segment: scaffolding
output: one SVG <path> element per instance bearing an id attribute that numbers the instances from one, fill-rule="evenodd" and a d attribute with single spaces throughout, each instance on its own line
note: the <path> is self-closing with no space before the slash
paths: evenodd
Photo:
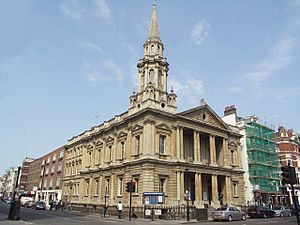
<path id="1" fill-rule="evenodd" d="M 280 184 L 279 167 L 279 156 L 278 156 L 276 143 L 274 139 L 274 129 L 268 127 L 256 121 L 251 121 L 246 124 L 246 139 L 248 159 L 249 169 L 249 175 L 250 181 L 255 188 L 259 185 L 259 189 L 261 192 L 270 193 L 278 192 Z"/>

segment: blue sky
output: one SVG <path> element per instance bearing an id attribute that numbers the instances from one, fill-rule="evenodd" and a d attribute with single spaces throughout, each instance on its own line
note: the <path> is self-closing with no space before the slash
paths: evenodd
<path id="1" fill-rule="evenodd" d="M 0 25 L 1 29 L 0 42 L 0 149 L 1 153 L 0 174 L 4 173 L 7 168 L 19 165 L 26 156 L 39 157 L 65 144 L 70 138 L 127 110 L 129 105 L 129 97 L 137 83 L 137 62 L 143 55 L 143 44 L 147 36 L 153 0 L 70 0 L 66 1 L 10 0 L 1 0 L 0 5 Z M 168 80 L 169 87 L 173 85 L 177 96 L 178 112 L 198 106 L 201 98 L 205 98 L 209 105 L 222 117 L 225 106 L 235 104 L 239 116 L 257 115 L 262 119 L 277 126 L 282 125 L 300 132 L 299 110 L 300 84 L 300 0 L 294 0 L 244 0 L 200 0 L 157 0 L 157 11 L 160 35 L 165 47 L 164 54 L 170 65 Z"/>

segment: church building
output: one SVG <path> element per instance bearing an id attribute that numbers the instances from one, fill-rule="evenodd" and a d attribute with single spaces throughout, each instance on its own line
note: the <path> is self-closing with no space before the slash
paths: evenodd
<path id="1" fill-rule="evenodd" d="M 129 194 L 126 190 L 127 183 L 131 181 L 135 182 L 135 189 L 132 195 L 132 206 L 139 206 L 155 204 L 167 206 L 175 206 L 185 204 L 187 195 L 190 200 L 190 204 L 200 207 L 209 206 L 216 207 L 220 205 L 220 194 L 224 195 L 221 201 L 230 205 L 241 206 L 244 202 L 244 184 L 240 156 L 240 140 L 241 136 L 237 127 L 225 123 L 210 107 L 202 98 L 199 106 L 182 112 L 177 112 L 177 96 L 172 88 L 168 93 L 167 84 L 169 65 L 164 55 L 164 46 L 160 38 L 155 3 L 152 9 L 152 13 L 148 36 L 143 46 L 144 57 L 137 62 L 139 84 L 138 90 L 129 97 L 129 107 L 127 111 L 68 140 L 66 147 L 66 155 L 64 185 L 64 195 L 66 201 L 78 207 L 96 207 L 106 204 L 115 207 L 120 200 L 125 206 L 129 204 Z"/>

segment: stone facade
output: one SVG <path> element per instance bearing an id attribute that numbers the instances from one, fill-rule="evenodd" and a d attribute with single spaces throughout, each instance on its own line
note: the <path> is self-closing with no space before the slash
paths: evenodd
<path id="1" fill-rule="evenodd" d="M 167 88 L 168 64 L 163 56 L 163 45 L 159 36 L 155 5 L 154 4 L 148 38 L 144 45 L 144 58 L 138 62 L 139 90 L 131 96 L 129 110 L 69 140 L 66 146 L 66 164 L 64 182 L 64 196 L 66 201 L 74 205 L 85 207 L 103 205 L 116 205 L 120 200 L 124 205 L 129 205 L 129 195 L 126 191 L 126 183 L 132 180 L 136 182 L 136 189 L 133 195 L 133 206 L 148 204 L 145 193 L 163 193 L 162 204 L 166 205 L 178 205 L 185 204 L 185 194 L 188 190 L 192 204 L 202 208 L 205 204 L 217 207 L 219 203 L 218 194 L 223 193 L 224 197 L 223 202 L 233 205 L 242 205 L 244 201 L 244 189 L 243 173 L 240 160 L 240 136 L 237 129 L 230 127 L 202 100 L 200 106 L 180 113 L 176 113 L 176 95 L 173 89 L 168 93 Z"/>

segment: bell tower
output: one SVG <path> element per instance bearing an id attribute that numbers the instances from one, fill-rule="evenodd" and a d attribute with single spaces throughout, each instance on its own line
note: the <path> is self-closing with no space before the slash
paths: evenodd
<path id="1" fill-rule="evenodd" d="M 176 105 L 176 99 L 177 97 L 172 87 L 171 93 L 167 93 L 167 80 L 169 68 L 169 65 L 163 55 L 164 46 L 160 38 L 159 33 L 156 11 L 156 5 L 154 2 L 152 9 L 152 13 L 148 36 L 143 46 L 144 48 L 144 57 L 140 59 L 137 65 L 138 69 L 139 85 L 137 94 L 135 90 L 130 97 L 130 104 L 129 113 L 131 114 L 145 108 L 153 108 L 158 110 L 165 111 L 171 113 L 176 113 L 177 106 Z"/>

